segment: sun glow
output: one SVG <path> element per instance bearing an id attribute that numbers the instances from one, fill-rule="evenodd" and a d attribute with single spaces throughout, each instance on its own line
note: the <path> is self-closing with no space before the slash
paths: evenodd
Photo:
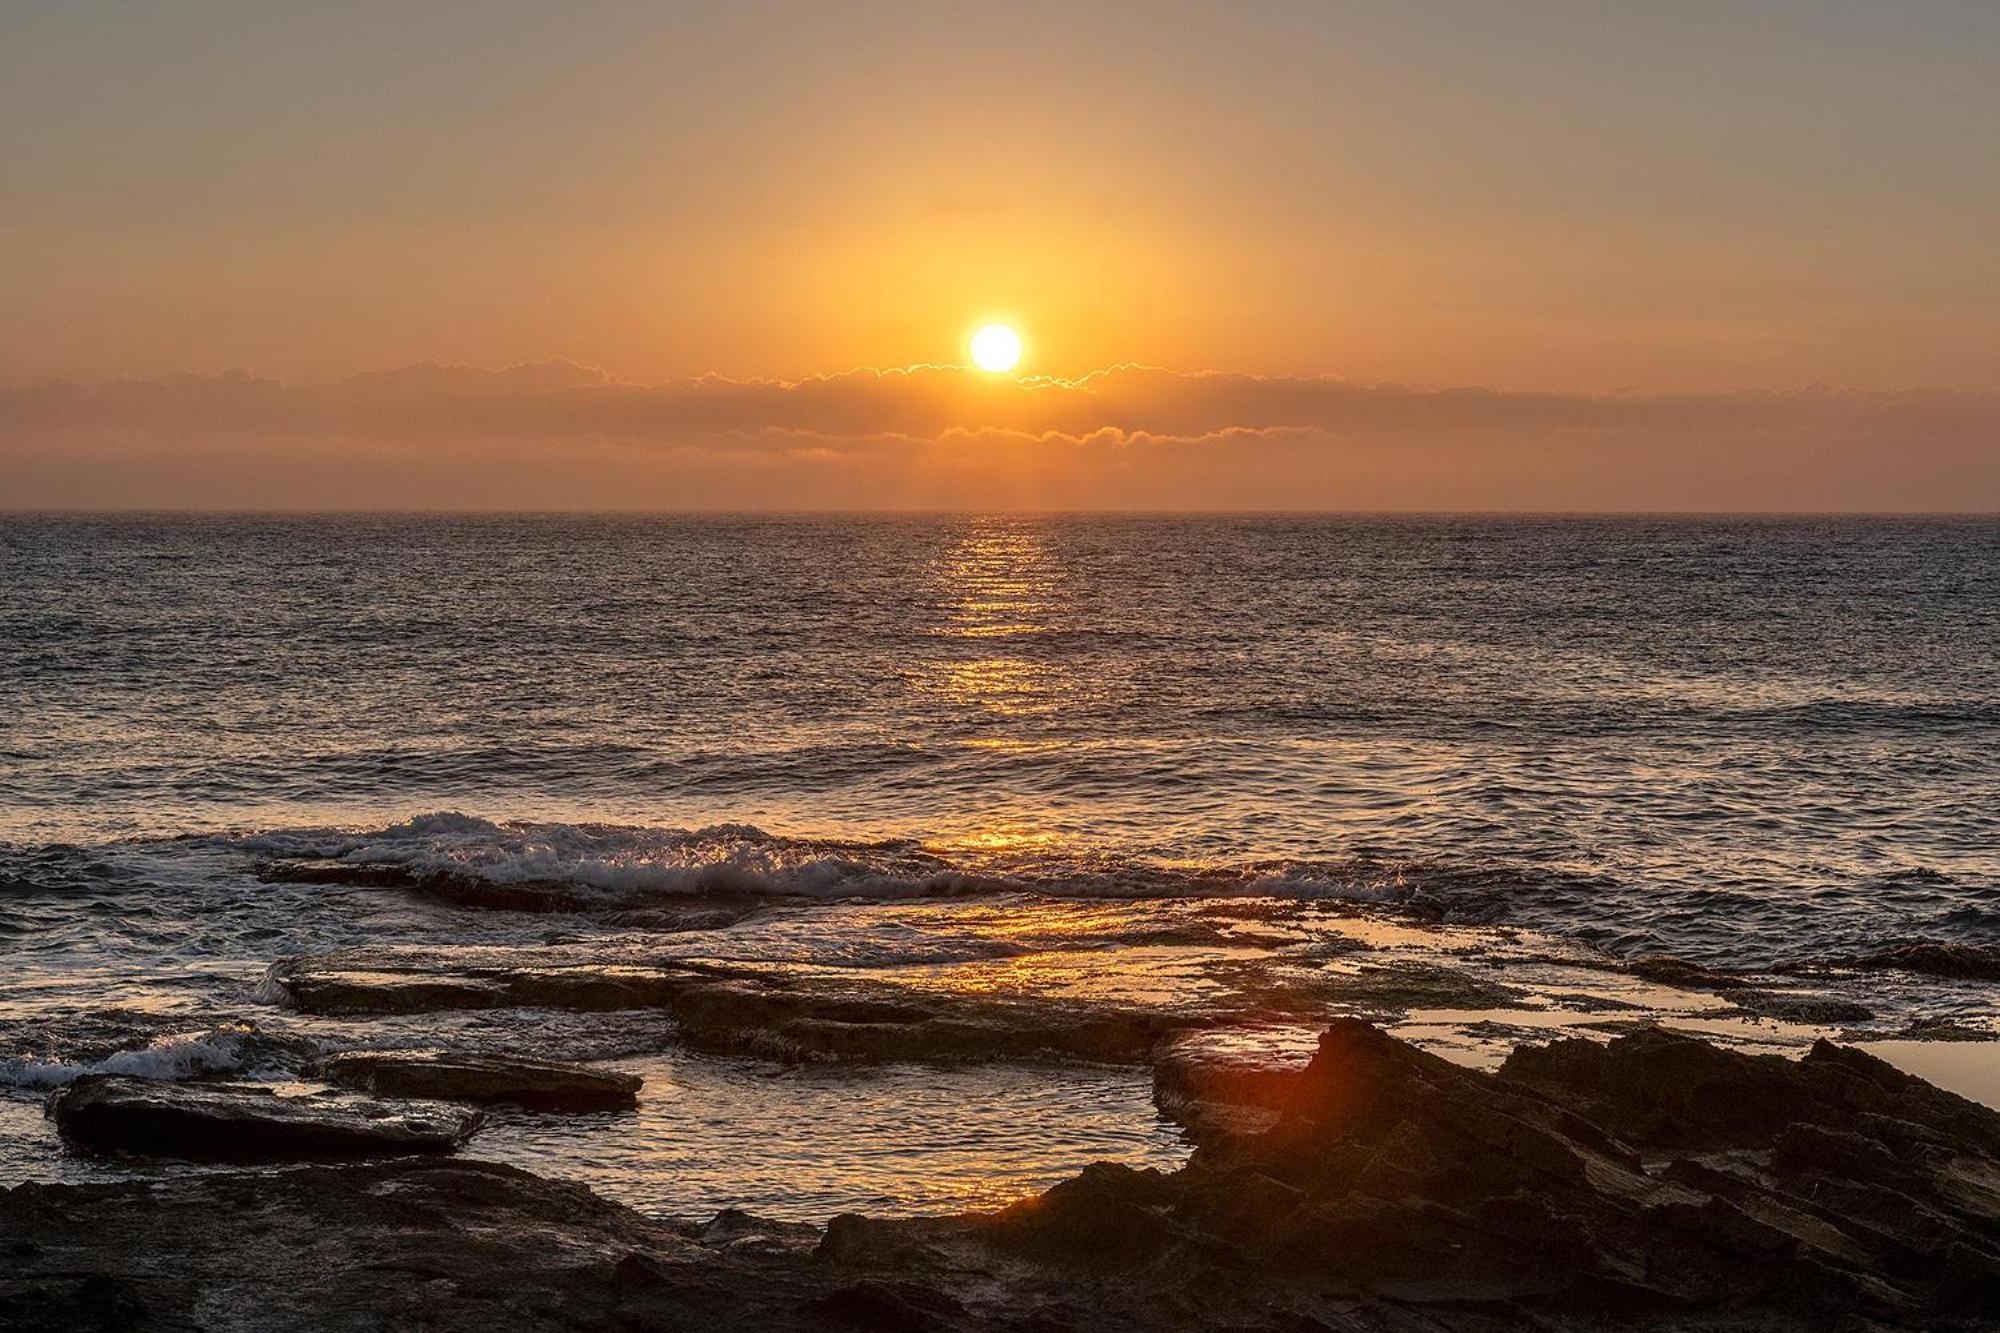
<path id="1" fill-rule="evenodd" d="M 970 351 L 974 362 L 981 370 L 991 373 L 1004 373 L 1012 370 L 1019 362 L 1022 352 L 1022 343 L 1018 334 L 1008 326 L 996 323 L 982 326 L 971 336 Z"/>

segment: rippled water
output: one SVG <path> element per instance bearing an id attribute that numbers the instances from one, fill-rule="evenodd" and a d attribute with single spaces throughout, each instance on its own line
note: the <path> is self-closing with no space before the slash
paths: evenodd
<path id="1" fill-rule="evenodd" d="M 565 934 L 612 953 L 665 947 L 637 910 L 667 897 L 723 892 L 769 899 L 770 911 L 675 944 L 677 952 L 883 975 L 898 985 L 1008 988 L 1066 1003 L 1187 1002 L 1226 1024 L 1274 1027 L 1341 1009 L 1325 949 L 1356 922 L 1422 922 L 1426 967 L 1474 948 L 1583 966 L 1659 951 L 1739 970 L 1817 964 L 1915 939 L 2000 946 L 2000 521 L 1982 520 L 999 517 L 845 518 L 193 518 L 0 517 L 0 1061 L 23 1089 L 153 1040 L 245 1021 L 290 1040 L 359 1044 L 371 1034 L 258 1006 L 255 982 L 272 958 L 369 945 L 525 948 Z M 389 885 L 270 882 L 272 861 L 329 859 L 573 890 L 559 918 L 435 901 Z M 911 1086 L 879 1073 L 877 1120 L 905 1113 L 903 1175 L 832 1176 L 815 1197 L 938 1202 L 911 1181 L 949 1177 Z M 1823 988 L 1864 996 L 1885 1032 L 1919 1017 L 1990 1023 L 1996 988 L 1907 977 L 1832 979 Z M 568 1054 L 660 1059 L 671 1039 L 573 1015 L 468 1036 Z M 1118 1074 L 1120 1092 L 1064 1101 L 1041 1118 L 1114 1152 L 1145 1076 Z M 991 1177 L 1012 1187 L 1075 1165 L 1007 1137 L 1025 1111 L 990 1118 Z M 1008 1107 L 1010 1070 L 956 1072 L 957 1101 Z M 573 1164 L 615 1179 L 654 1119 Z M 686 1081 L 727 1105 L 729 1071 L 703 1066 Z M 1125 1146 L 1144 1161 L 1172 1137 L 1153 1123 Z M 399 1034 L 420 1043 L 472 1021 L 431 1019 Z M 546 1134 L 495 1136 L 539 1162 Z M 1559 997 L 1573 981 L 1538 975 L 1528 989 Z"/>

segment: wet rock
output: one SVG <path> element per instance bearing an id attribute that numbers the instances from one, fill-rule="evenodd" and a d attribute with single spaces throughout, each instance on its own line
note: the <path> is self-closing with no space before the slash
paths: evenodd
<path id="1" fill-rule="evenodd" d="M 637 1076 L 573 1063 L 516 1057 L 505 1058 L 444 1052 L 375 1051 L 341 1053 L 322 1062 L 319 1074 L 330 1082 L 385 1097 L 512 1103 L 540 1110 L 581 1111 L 635 1107 L 642 1080 Z"/>
<path id="2" fill-rule="evenodd" d="M 1996 1040 L 1996 1033 L 1988 1029 L 1970 1026 L 1942 1017 L 1926 1017 L 1913 1020 L 1903 1028 L 1893 1031 L 1866 1034 L 1866 1039 L 1954 1042 L 1980 1042 Z"/>
<path id="3" fill-rule="evenodd" d="M 262 997 L 308 1013 L 338 1015 L 398 1014 L 501 1007 L 510 1002 L 505 986 L 496 980 L 460 975 L 315 965 L 311 960 L 284 960 L 270 966 L 260 987 Z"/>
<path id="4" fill-rule="evenodd" d="M 1955 943 L 1919 942 L 1840 960 L 1838 965 L 1867 969 L 1892 969 L 1958 980 L 2000 981 L 2000 947 Z"/>
<path id="5" fill-rule="evenodd" d="M 496 881 L 446 870 L 420 870 L 397 864 L 364 864 L 333 860 L 274 860 L 259 867 L 259 878 L 276 883 L 335 884 L 352 886 L 399 888 L 419 892 L 459 906 L 525 912 L 574 912 L 591 904 L 572 885 L 556 881 Z"/>
<path id="6" fill-rule="evenodd" d="M 447 970 L 337 955 L 329 958 L 294 958 L 277 961 L 268 970 L 259 990 L 264 998 L 310 1013 L 337 1015 L 399 1014 L 510 1007 L 534 1007 L 593 1012 L 670 1007 L 681 992 L 707 975 L 695 967 L 645 967 L 610 965 L 475 967 Z"/>
<path id="7" fill-rule="evenodd" d="M 589 1012 L 602 1012 L 648 1008 L 670 1008 L 689 987 L 700 983 L 704 973 L 693 967 L 652 967 L 605 965 L 507 968 L 494 974 L 494 979 L 505 988 L 509 1005 Z"/>
<path id="8" fill-rule="evenodd" d="M 1668 986 L 1691 990 L 1718 989 L 1743 986 L 1743 977 L 1721 972 L 1669 955 L 1647 955 L 1626 962 L 1625 970 L 1633 975 Z"/>
<path id="9" fill-rule="evenodd" d="M 1110 1163 L 1098 1163 L 1040 1195 L 1002 1209 L 984 1224 L 987 1234 L 1004 1245 L 1051 1261 L 1066 1262 L 1085 1256 L 1092 1262 L 1141 1262 L 1166 1253 L 1191 1234 L 1171 1221 L 1169 1206 L 1177 1196 L 1168 1178 L 1153 1170 L 1141 1171 Z"/>
<path id="10" fill-rule="evenodd" d="M 736 1249 L 811 1250 L 822 1240 L 820 1228 L 805 1223 L 787 1222 L 761 1217 L 737 1208 L 724 1208 L 706 1223 L 683 1228 L 684 1233 L 709 1245 Z"/>
<path id="11" fill-rule="evenodd" d="M 1648 1147 L 1683 1149 L 1771 1148 L 1780 1129 L 1801 1122 L 1841 1125 L 1859 1115 L 1933 1124 L 1972 1149 L 2000 1155 L 2000 1114 L 1929 1084 L 1859 1050 L 1821 1040 L 1800 1060 L 1727 1051 L 1694 1037 L 1653 1028 L 1601 1045 L 1579 1039 L 1516 1049 L 1500 1072 L 1500 1079 L 1539 1089 L 1601 1124 L 1614 1125 L 1627 1140 Z"/>
<path id="12" fill-rule="evenodd" d="M 586 913 L 606 922 L 663 931 L 697 931 L 725 927 L 770 907 L 767 896 L 720 891 L 695 894 L 661 892 L 655 900 L 634 905 L 634 895 L 599 896 L 563 880 L 498 880 L 447 869 L 420 869 L 393 863 L 359 863 L 340 860 L 303 858 L 267 861 L 258 868 L 259 878 L 276 883 L 330 884 L 401 889 L 467 908 L 535 913 Z"/>
<path id="13" fill-rule="evenodd" d="M 956 1326 L 952 1316 L 964 1313 L 964 1306 L 953 1297 L 915 1282 L 885 1282 L 872 1280 L 847 1285 L 807 1301 L 801 1308 L 804 1313 L 826 1317 L 836 1322 L 882 1333 L 934 1333 Z"/>
<path id="14" fill-rule="evenodd" d="M 1275 1062 L 1264 1054 L 1244 1054 L 1206 1049 L 1197 1041 L 1172 1044 L 1156 1058 L 1153 1068 L 1153 1101 L 1162 1115 L 1198 1136 L 1215 1133 L 1245 1134 L 1269 1128 L 1289 1103 L 1298 1085 L 1301 1069 Z"/>
<path id="15" fill-rule="evenodd" d="M 45 1279 L 7 1283 L 0 1278 L 0 1330 L 88 1330 L 92 1333 L 118 1333 L 155 1325 L 154 1314 L 136 1284 L 92 1272 L 81 1276 L 53 1275 Z"/>
<path id="16" fill-rule="evenodd" d="M 1750 1013 L 1796 1023 L 1815 1025 L 1832 1025 L 1869 1022 L 1876 1016 L 1872 1010 L 1858 1003 L 1825 996 L 1804 995 L 1749 987 L 1721 988 L 1717 993 L 1720 998 Z"/>
<path id="17" fill-rule="evenodd" d="M 386 1102 L 324 1096 L 281 1096 L 269 1088 L 155 1081 L 112 1075 L 87 1075 L 51 1095 L 46 1107 L 63 1137 L 81 1145 L 142 1153 L 219 1158 L 383 1156 L 453 1151 L 480 1126 L 479 1112 L 436 1102 Z"/>
<path id="18" fill-rule="evenodd" d="M 1100 1163 L 1033 1199 L 990 1213 L 939 1219 L 835 1218 L 814 1247 L 810 1230 L 728 1213 L 701 1227 L 654 1222 L 573 1188 L 494 1166 L 424 1160 L 91 1186 L 21 1186 L 0 1196 L 0 1312 L 47 1294 L 80 1322 L 114 1310 L 160 1327 L 777 1329 L 1367 1330 L 1377 1333 L 1543 1329 L 1718 1333 L 1993 1329 L 2000 1286 L 2000 1116 L 1853 1050 L 1822 1041 L 1802 1060 L 1746 1055 L 1664 1031 L 1519 1049 L 1498 1074 L 1460 1067 L 1355 1020 L 1327 1029 L 1309 1063 L 1283 1083 L 1241 1085 L 1274 1113 L 1266 1129 L 1205 1135 L 1184 1169 L 1169 1175 Z M 854 1009 L 841 1021 L 888 1022 L 889 1015 Z"/>
<path id="19" fill-rule="evenodd" d="M 1744 1055 L 1655 1029 L 1603 1045 L 1580 1040 L 1519 1049 L 1498 1075 L 1458 1067 L 1354 1020 L 1335 1023 L 1296 1082 L 1269 1100 L 1279 1114 L 1267 1131 L 1206 1136 L 1183 1171 L 1161 1178 L 1101 1167 L 979 1224 L 990 1242 L 1026 1258 L 1093 1271 L 1185 1272 L 1189 1284 L 1308 1280 L 1351 1300 L 1512 1309 L 1519 1324 L 1589 1313 L 1576 1327 L 1622 1326 L 1695 1308 L 1727 1312 L 1732 1327 L 1824 1328 L 1830 1310 L 1881 1326 L 1969 1316 L 2000 1291 L 1986 1279 L 2000 1270 L 2000 1116 L 1908 1076 L 1861 1052 L 1822 1042 L 1802 1061 Z"/>
<path id="20" fill-rule="evenodd" d="M 693 960 L 645 966 L 582 963 L 430 969 L 394 957 L 348 954 L 280 960 L 269 968 L 260 991 L 266 999 L 313 1013 L 348 1015 L 415 1013 L 464 1008 L 524 1007 L 587 1012 L 656 1009 L 676 1019 L 681 1043 L 698 1050 L 792 1061 L 816 1060 L 948 1062 L 1062 1057 L 1114 1063 L 1144 1063 L 1164 1040 L 1189 1026 L 1186 1016 L 1149 1010 L 1098 1008 L 1079 1014 L 1068 1006 L 1031 1000 L 925 993 Z"/>
<path id="21" fill-rule="evenodd" d="M 0 1193 L 0 1240 L 32 1235 L 39 1248 L 32 1258 L 0 1265 L 0 1327 L 51 1333 L 88 1328 L 253 1333 L 276 1329 L 425 1329 L 440 1333 L 564 1330 L 826 1330 L 826 1321 L 797 1314 L 797 1307 L 835 1285 L 797 1261 L 709 1248 L 586 1190 L 499 1165 L 450 1159 L 407 1159 L 393 1162 L 180 1176 L 115 1185 L 22 1187 Z"/>
<path id="22" fill-rule="evenodd" d="M 1144 1063 L 1168 1037 L 1184 1029 L 1185 1021 L 1171 1015 L 1135 1010 L 1099 1010 L 1078 1016 L 1056 1005 L 999 1001 L 972 996 L 888 995 L 879 998 L 825 991 L 759 978 L 689 987 L 672 1006 L 682 1042 L 697 1050 L 789 1060 L 834 1060 L 888 1062 L 959 1062 L 1067 1057 L 1109 1063 Z"/>

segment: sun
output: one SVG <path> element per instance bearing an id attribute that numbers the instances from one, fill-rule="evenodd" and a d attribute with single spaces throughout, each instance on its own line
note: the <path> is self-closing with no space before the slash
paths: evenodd
<path id="1" fill-rule="evenodd" d="M 1019 363 L 1022 353 L 1022 340 L 1013 329 L 1003 324 L 994 323 L 981 326 L 971 337 L 970 348 L 972 359 L 979 369 L 996 374 L 1011 371 Z"/>

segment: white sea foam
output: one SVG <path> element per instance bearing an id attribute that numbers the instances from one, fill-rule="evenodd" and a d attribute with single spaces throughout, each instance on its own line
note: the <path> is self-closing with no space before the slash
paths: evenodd
<path id="1" fill-rule="evenodd" d="M 167 1035 L 141 1048 L 119 1051 L 94 1062 L 81 1064 L 23 1056 L 0 1060 L 0 1085 L 37 1089 L 62 1087 L 87 1074 L 116 1074 L 148 1079 L 183 1080 L 206 1075 L 241 1072 L 258 1053 L 253 1040 L 257 1031 L 248 1025 L 231 1025 L 210 1030 Z"/>
<path id="2" fill-rule="evenodd" d="M 880 845 L 782 838 L 749 825 L 725 824 L 693 829 L 659 829 L 595 824 L 499 823 L 454 812 L 426 814 L 376 831 L 309 830 L 272 832 L 238 839 L 235 846 L 263 856 L 339 860 L 359 865 L 396 866 L 417 874 L 448 873 L 500 884 L 550 883 L 603 892 L 607 899 L 634 892 L 779 894 L 830 898 L 924 896 L 1010 887 L 1005 876 L 980 873 L 899 844 Z"/>
<path id="3" fill-rule="evenodd" d="M 436 812 L 376 830 L 308 829 L 275 831 L 230 839 L 237 849 L 279 860 L 335 860 L 361 866 L 398 868 L 416 876 L 442 874 L 499 885 L 549 884 L 600 896 L 609 904 L 632 896 L 717 893 L 881 900 L 1019 891 L 1103 899 L 1241 895 L 1388 902 L 1406 894 L 1401 878 L 1306 863 L 1215 869 L 1121 859 L 1090 851 L 1041 848 L 1018 855 L 949 856 L 906 842 L 873 843 L 783 837 L 746 824 L 720 824 L 693 829 L 519 821 L 497 822 L 457 812 Z"/>

